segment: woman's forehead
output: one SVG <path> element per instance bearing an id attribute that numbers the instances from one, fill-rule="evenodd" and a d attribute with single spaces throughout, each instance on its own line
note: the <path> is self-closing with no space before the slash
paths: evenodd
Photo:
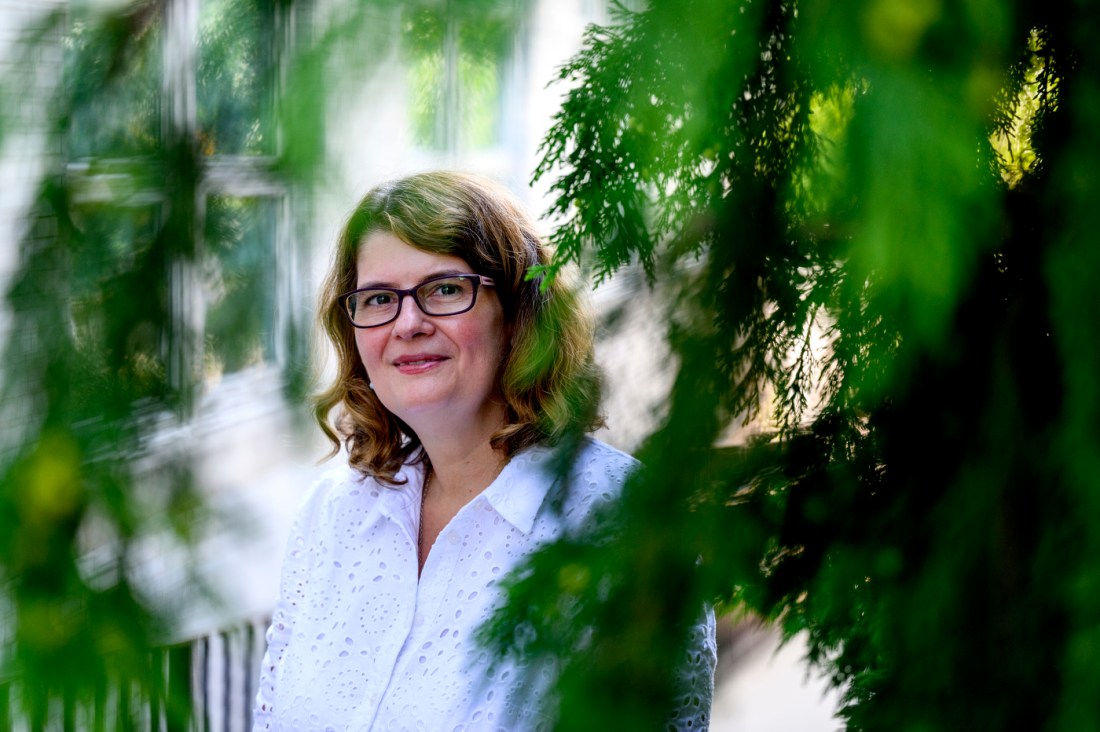
<path id="1" fill-rule="evenodd" d="M 412 246 L 390 232 L 376 231 L 367 235 L 360 244 L 356 260 L 356 271 L 359 288 L 368 284 L 414 284 L 427 277 L 450 273 L 474 273 L 466 261 L 456 255 L 431 252 Z"/>

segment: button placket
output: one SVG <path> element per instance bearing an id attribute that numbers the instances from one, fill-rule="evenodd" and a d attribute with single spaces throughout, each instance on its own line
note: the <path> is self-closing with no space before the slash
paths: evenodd
<path id="1" fill-rule="evenodd" d="M 378 647 L 388 652 L 386 656 L 377 658 L 373 667 L 380 670 L 387 669 L 389 673 L 384 676 L 377 675 L 369 680 L 363 697 L 370 707 L 363 716 L 369 729 L 378 717 L 386 697 L 388 690 L 405 649 L 414 641 L 416 621 L 418 616 L 419 588 L 416 578 L 417 564 L 415 541 L 411 513 L 407 510 L 384 512 L 388 520 L 385 524 L 385 531 L 389 536 L 372 538 L 369 543 L 376 545 L 392 542 L 401 548 L 390 559 L 395 563 L 391 570 L 382 576 L 386 588 L 393 596 L 395 609 L 400 608 L 400 612 L 395 612 L 392 623 L 385 628 L 379 639 Z"/>

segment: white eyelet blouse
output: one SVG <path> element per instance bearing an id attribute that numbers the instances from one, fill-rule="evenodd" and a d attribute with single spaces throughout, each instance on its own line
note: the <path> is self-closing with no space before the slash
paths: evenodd
<path id="1" fill-rule="evenodd" d="M 502 600 L 496 583 L 538 546 L 581 524 L 598 503 L 615 498 L 636 460 L 598 441 L 588 440 L 575 463 L 573 481 L 562 511 L 555 511 L 545 499 L 554 480 L 550 449 L 532 448 L 514 456 L 494 482 L 458 512 L 440 534 L 417 581 L 417 543 L 422 475 L 420 467 L 406 466 L 399 475 L 408 481 L 396 487 L 382 485 L 345 466 L 327 473 L 309 490 L 292 530 L 283 566 L 280 596 L 267 637 L 268 642 L 254 714 L 254 730 L 426 730 L 430 731 L 533 730 L 550 726 L 524 682 L 530 679 L 505 661 L 490 669 L 490 654 L 476 643 L 473 634 Z M 695 629 L 699 647 L 684 666 L 684 695 L 678 718 L 670 721 L 682 730 L 708 728 L 716 651 L 712 613 Z M 547 673 L 539 684 L 544 694 L 553 682 Z"/>

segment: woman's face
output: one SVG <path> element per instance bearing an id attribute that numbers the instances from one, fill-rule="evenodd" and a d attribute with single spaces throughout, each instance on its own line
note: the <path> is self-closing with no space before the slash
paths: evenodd
<path id="1" fill-rule="evenodd" d="M 425 430 L 494 430 L 504 423 L 505 409 L 499 397 L 498 380 L 504 355 L 505 329 L 503 309 L 493 286 L 480 286 L 472 309 L 464 313 L 446 316 L 427 316 L 410 296 L 404 296 L 397 319 L 379 327 L 354 329 L 357 347 L 376 394 L 384 406 L 424 438 Z M 364 239 L 358 255 L 356 289 L 372 286 L 411 289 L 430 278 L 445 274 L 476 274 L 460 257 L 431 253 L 414 248 L 388 232 L 372 232 Z"/>

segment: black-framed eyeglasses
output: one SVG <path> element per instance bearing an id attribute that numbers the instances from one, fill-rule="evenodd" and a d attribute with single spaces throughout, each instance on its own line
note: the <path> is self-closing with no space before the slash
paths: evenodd
<path id="1" fill-rule="evenodd" d="M 480 285 L 494 286 L 494 281 L 488 277 L 476 274 L 460 274 L 432 277 L 409 289 L 374 287 L 360 289 L 341 295 L 339 300 L 343 310 L 355 328 L 369 328 L 381 326 L 392 322 L 399 316 L 404 296 L 411 296 L 423 313 L 433 316 L 446 316 L 462 314 L 473 308 Z"/>

